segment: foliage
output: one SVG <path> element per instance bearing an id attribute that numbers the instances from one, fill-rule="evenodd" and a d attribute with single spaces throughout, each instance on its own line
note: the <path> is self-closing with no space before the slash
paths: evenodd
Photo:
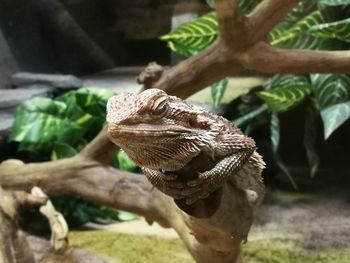
<path id="1" fill-rule="evenodd" d="M 109 97 L 115 94 L 111 91 L 92 87 L 70 91 L 61 96 L 52 99 L 46 98 L 35 98 L 25 101 L 18 107 L 9 139 L 19 143 L 19 150 L 29 152 L 31 156 L 36 156 L 35 160 L 44 159 L 56 160 L 73 156 L 86 145 L 89 141 L 93 139 L 102 128 L 105 122 L 105 106 Z M 75 226 L 83 224 L 96 218 L 127 220 L 132 219 L 129 213 L 99 206 L 83 200 L 78 197 L 63 197 L 55 200 L 55 205 L 65 216 L 71 226 Z M 118 153 L 116 158 L 119 162 L 119 168 L 126 170 L 133 171 L 138 168 L 131 160 L 126 157 L 121 157 L 123 153 Z"/>
<path id="2" fill-rule="evenodd" d="M 255 120 L 259 119 L 263 115 L 270 115 L 271 145 L 275 160 L 283 173 L 289 177 L 294 185 L 293 181 L 278 154 L 280 132 L 279 121 L 279 113 L 293 110 L 297 106 L 302 103 L 307 105 L 305 112 L 305 124 L 300 124 L 305 126 L 304 143 L 306 153 L 310 166 L 310 173 L 313 177 L 317 170 L 319 160 L 315 144 L 318 133 L 317 129 L 319 120 L 323 122 L 324 130 L 324 139 L 328 139 L 334 131 L 350 118 L 350 76 L 341 74 L 337 75 L 327 74 L 306 74 L 301 76 L 289 75 L 273 75 L 264 90 L 256 92 L 257 96 L 261 98 L 261 103 L 243 115 L 239 116 L 235 121 L 239 126 L 250 130 Z M 350 45 L 350 9 L 350 0 L 303 0 L 288 14 L 284 21 L 278 24 L 268 35 L 268 40 L 271 45 L 282 48 L 325 50 L 334 50 L 349 49 Z M 218 25 L 215 14 L 211 13 L 190 22 L 181 25 L 161 39 L 165 40 L 173 51 L 189 56 L 201 51 L 215 41 L 218 35 Z M 228 82 L 223 80 L 211 86 L 213 101 L 215 105 L 219 104 L 224 94 Z M 260 1 L 256 0 L 238 0 L 241 11 L 248 14 Z M 214 7 L 214 1 L 207 0 L 209 6 Z M 202 23 L 210 17 L 210 23 Z M 178 37 L 180 32 L 182 37 Z"/>
<path id="3" fill-rule="evenodd" d="M 215 106 L 219 105 L 219 104 L 222 99 L 224 95 L 224 93 L 227 87 L 228 81 L 228 79 L 226 78 L 218 82 L 211 85 L 211 90 L 213 101 Z"/>
<path id="4" fill-rule="evenodd" d="M 211 44 L 217 37 L 218 31 L 218 25 L 215 12 L 212 12 L 197 19 L 196 21 L 187 23 L 181 25 L 169 34 L 165 35 L 161 37 L 162 40 L 167 41 L 169 48 L 185 56 L 190 56 L 200 51 Z"/>
<path id="5" fill-rule="evenodd" d="M 123 150 L 120 150 L 117 154 L 117 159 L 119 166 L 119 167 L 121 170 L 130 171 L 135 171 L 139 168 L 138 167 L 129 157 Z"/>
<path id="6" fill-rule="evenodd" d="M 123 211 L 121 211 L 107 207 L 94 204 L 90 202 L 86 201 L 79 197 L 73 196 L 66 196 L 53 199 L 54 204 L 56 208 L 58 208 L 69 224 L 70 227 L 76 227 L 89 222 L 93 221 L 97 219 L 112 220 L 126 221 L 135 219 L 137 216 L 133 214 Z"/>
<path id="7" fill-rule="evenodd" d="M 324 132 L 324 136 L 326 139 L 339 127 L 346 121 L 350 118 L 350 102 L 344 102 L 346 103 L 341 103 L 333 105 L 329 107 L 322 111 L 321 112 L 321 116 L 325 127 Z"/>
<path id="8" fill-rule="evenodd" d="M 293 107 L 297 106 L 306 97 L 311 93 L 310 83 L 306 77 L 302 76 L 279 75 L 275 75 L 271 80 L 269 85 L 270 89 L 258 93 L 258 96 L 265 101 L 269 108 L 276 112 L 289 110 Z"/>
<path id="9" fill-rule="evenodd" d="M 19 142 L 19 149 L 31 152 L 32 154 L 44 156 L 51 156 L 51 159 L 56 159 L 69 157 L 75 154 L 91 140 L 100 130 L 104 124 L 105 106 L 108 98 L 114 94 L 111 91 L 94 88 L 83 88 L 76 91 L 71 91 L 55 99 L 43 98 L 35 98 L 24 102 L 18 107 L 10 136 L 10 140 Z"/>

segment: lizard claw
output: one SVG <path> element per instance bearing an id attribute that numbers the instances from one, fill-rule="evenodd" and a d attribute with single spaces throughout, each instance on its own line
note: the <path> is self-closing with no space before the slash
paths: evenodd
<path id="1" fill-rule="evenodd" d="M 198 179 L 192 180 L 188 182 L 187 183 L 188 186 L 193 187 L 206 183 L 209 183 L 210 177 L 210 173 L 208 172 L 202 172 L 204 173 L 199 173 Z"/>
<path id="2" fill-rule="evenodd" d="M 163 173 L 163 177 L 162 178 L 167 181 L 172 181 L 177 179 L 179 177 L 175 174 L 169 173 Z"/>
<path id="3" fill-rule="evenodd" d="M 167 188 L 172 189 L 182 189 L 186 188 L 186 184 L 179 182 L 167 181 L 166 184 Z"/>
<path id="4" fill-rule="evenodd" d="M 188 187 L 184 189 L 183 188 L 182 193 L 186 196 L 190 196 L 195 194 L 200 191 L 201 191 L 201 188 L 199 187 Z"/>
<path id="5" fill-rule="evenodd" d="M 187 198 L 185 201 L 185 202 L 187 205 L 191 205 L 200 199 L 197 197 L 193 197 L 191 198 Z"/>
<path id="6" fill-rule="evenodd" d="M 193 195 L 190 197 L 186 198 L 185 203 L 188 205 L 190 205 L 198 201 L 199 200 L 207 198 L 212 193 L 210 192 L 202 192 L 197 195 Z"/>
<path id="7" fill-rule="evenodd" d="M 187 186 L 194 187 L 199 185 L 202 184 L 202 180 L 198 179 L 194 180 L 192 180 L 188 182 L 187 181 Z"/>

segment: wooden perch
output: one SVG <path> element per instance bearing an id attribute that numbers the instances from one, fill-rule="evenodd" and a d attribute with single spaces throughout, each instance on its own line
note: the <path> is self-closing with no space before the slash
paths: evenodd
<path id="1" fill-rule="evenodd" d="M 45 204 L 40 207 L 40 211 L 48 220 L 50 225 L 51 231 L 51 235 L 50 244 L 53 249 L 58 252 L 66 250 L 68 247 L 68 226 L 62 214 L 57 211 L 50 200 L 47 200 Z M 31 190 L 31 194 L 34 196 L 44 198 L 48 198 L 44 192 L 38 187 L 33 187 Z"/>
<path id="2" fill-rule="evenodd" d="M 31 205 L 38 206 L 44 204 L 47 199 L 42 197 L 37 197 L 21 191 L 14 192 L 5 190 L 0 187 L 0 262 L 13 263 L 35 263 L 34 256 L 31 250 L 24 234 L 18 227 L 17 221 L 18 217 L 18 211 L 21 206 Z"/>
<path id="3" fill-rule="evenodd" d="M 50 248 L 46 252 L 42 258 L 40 259 L 40 263 L 62 262 L 63 263 L 75 263 L 76 261 L 73 256 L 73 250 L 69 247 L 68 240 L 68 226 L 62 214 L 57 211 L 54 207 L 52 203 L 48 198 L 46 194 L 38 187 L 34 187 L 30 190 L 32 195 L 39 198 L 44 198 L 48 200 L 39 208 L 40 212 L 48 219 L 51 231 Z"/>
<path id="4" fill-rule="evenodd" d="M 171 227 L 175 229 L 191 254 L 197 262 L 240 262 L 240 245 L 248 233 L 254 212 L 239 190 L 224 186 L 219 208 L 212 217 L 203 219 L 192 217 L 181 211 L 171 199 L 157 190 L 141 175 L 118 171 L 109 165 L 117 148 L 107 139 L 104 128 L 99 135 L 77 156 L 57 161 L 25 164 L 12 160 L 3 162 L 0 166 L 0 185 L 5 188 L 30 190 L 34 186 L 40 186 L 49 196 L 60 195 L 78 195 L 88 200 L 140 214 L 150 221 L 155 221 L 165 227 Z M 159 74 L 148 74 L 146 88 L 151 86 L 162 89 L 170 94 L 185 98 L 214 82 L 228 76 L 232 76 L 248 69 L 271 73 L 298 73 L 315 72 L 350 73 L 350 51 L 305 51 L 283 50 L 270 46 L 264 41 L 267 34 L 298 2 L 297 0 L 286 1 L 282 0 L 263 0 L 250 15 L 244 16 L 239 10 L 235 0 L 217 0 L 216 4 L 220 35 L 215 43 L 198 54 Z"/>

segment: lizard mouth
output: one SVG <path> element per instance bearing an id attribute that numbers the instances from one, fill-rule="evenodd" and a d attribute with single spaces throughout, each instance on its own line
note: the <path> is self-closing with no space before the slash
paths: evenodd
<path id="1" fill-rule="evenodd" d="M 184 126 L 176 125 L 153 124 L 144 124 L 140 124 L 124 125 L 116 125 L 113 127 L 108 126 L 108 132 L 112 137 L 117 136 L 127 136 L 134 137 L 138 136 L 145 137 L 157 137 L 176 136 L 182 134 L 189 134 L 193 133 L 193 129 L 182 127 Z"/>

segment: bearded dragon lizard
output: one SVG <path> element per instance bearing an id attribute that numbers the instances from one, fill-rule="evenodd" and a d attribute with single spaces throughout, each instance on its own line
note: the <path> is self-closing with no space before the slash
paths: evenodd
<path id="1" fill-rule="evenodd" d="M 112 142 L 122 148 L 135 163 L 140 166 L 143 172 L 152 184 L 161 191 L 175 199 L 182 199 L 189 205 L 206 198 L 212 193 L 223 186 L 227 182 L 245 192 L 248 202 L 253 206 L 262 198 L 264 190 L 261 173 L 265 165 L 261 157 L 256 151 L 256 146 L 253 139 L 245 135 L 236 127 L 224 118 L 209 112 L 199 107 L 190 105 L 182 99 L 167 95 L 164 91 L 157 89 L 148 89 L 139 94 L 124 94 L 111 97 L 107 104 L 107 110 L 108 136 Z M 196 169 L 195 174 L 192 169 Z"/>

